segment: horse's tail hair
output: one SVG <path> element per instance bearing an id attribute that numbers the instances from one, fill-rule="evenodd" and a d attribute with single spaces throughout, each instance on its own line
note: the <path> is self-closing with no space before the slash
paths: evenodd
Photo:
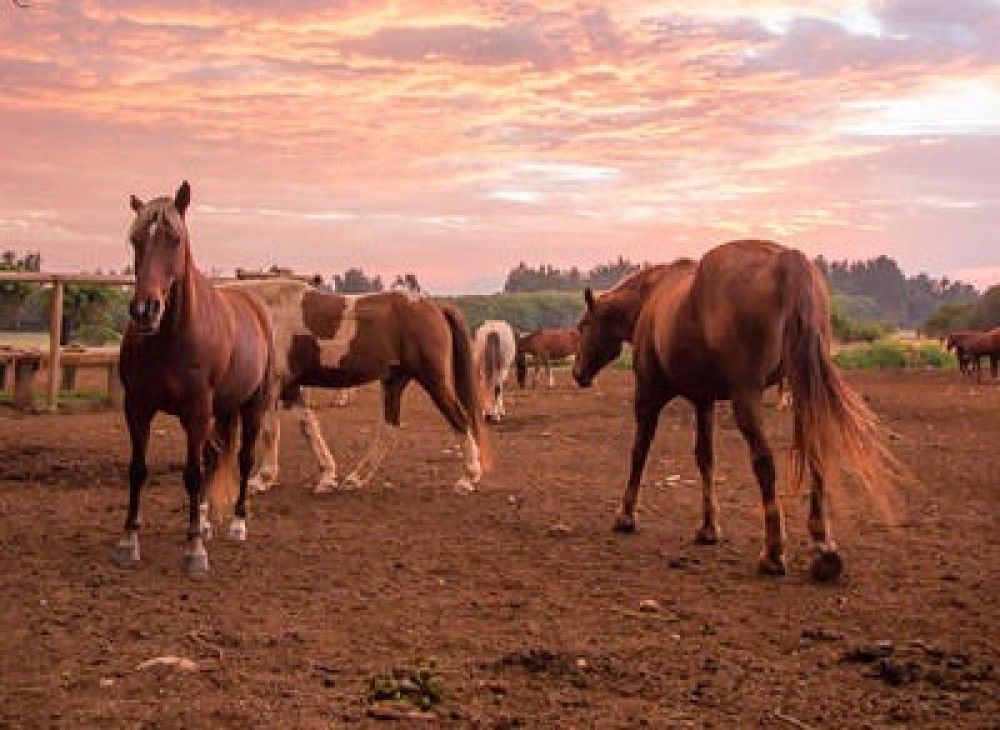
<path id="1" fill-rule="evenodd" d="M 485 344 L 484 363 L 485 374 L 488 386 L 492 387 L 496 379 L 501 363 L 500 341 L 498 332 L 491 331 L 487 333 Z"/>
<path id="2" fill-rule="evenodd" d="M 906 472 L 887 446 L 889 434 L 858 393 L 847 384 L 832 360 L 829 349 L 832 338 L 827 290 L 809 260 L 798 250 L 786 250 L 779 254 L 778 262 L 783 282 L 785 324 L 782 345 L 782 369 L 791 387 L 793 410 L 792 487 L 800 486 L 807 468 L 814 470 L 826 488 L 835 493 L 840 483 L 840 463 L 849 464 L 886 518 L 892 516 L 891 487 Z"/>
<path id="3" fill-rule="evenodd" d="M 213 470 L 208 476 L 204 493 L 212 514 L 219 519 L 228 514 L 235 503 L 239 493 L 239 483 L 240 477 L 238 461 L 238 454 L 241 437 L 241 420 L 238 415 L 233 418 L 232 427 L 227 429 L 220 429 L 216 423 L 210 446 L 218 452 Z"/>
<path id="4" fill-rule="evenodd" d="M 477 386 L 472 344 L 464 315 L 453 305 L 442 305 L 442 310 L 451 332 L 454 387 L 459 401 L 465 411 L 474 438 L 479 448 L 481 465 L 484 471 L 492 467 L 492 454 L 487 430 L 483 421 L 483 411 L 481 397 Z"/>

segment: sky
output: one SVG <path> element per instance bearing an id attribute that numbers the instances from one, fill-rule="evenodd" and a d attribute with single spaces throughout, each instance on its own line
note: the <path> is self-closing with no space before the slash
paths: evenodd
<path id="1" fill-rule="evenodd" d="M 119 269 L 132 259 L 125 235 L 132 217 L 127 199 L 172 195 L 182 180 L 190 180 L 194 198 L 187 216 L 196 263 L 217 273 L 279 265 L 328 277 L 355 265 L 388 281 L 410 271 L 432 293 L 498 292 L 508 271 L 520 262 L 586 269 L 619 256 L 654 263 L 698 254 L 734 238 L 769 238 L 835 260 L 890 255 L 907 272 L 961 279 L 982 288 L 1000 281 L 1000 0 L 578 0 L 385 1 L 351 0 L 68 2 L 32 0 L 30 8 L 0 5 L 0 249 L 41 252 L 45 271 Z"/>

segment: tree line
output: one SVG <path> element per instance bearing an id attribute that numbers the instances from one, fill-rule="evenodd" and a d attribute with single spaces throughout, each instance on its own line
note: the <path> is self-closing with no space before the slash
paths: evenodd
<path id="1" fill-rule="evenodd" d="M 993 287 L 981 296 L 972 285 L 946 278 L 935 279 L 924 274 L 909 277 L 887 255 L 861 261 L 829 261 L 821 257 L 815 262 L 829 281 L 833 292 L 833 323 L 840 339 L 876 339 L 896 327 L 915 328 L 934 336 L 956 329 L 986 329 L 1000 325 L 1000 286 Z M 565 270 L 549 265 L 530 266 L 522 262 L 508 272 L 502 294 L 437 297 L 460 307 L 473 329 L 487 319 L 504 319 L 520 330 L 574 325 L 583 309 L 581 291 L 586 287 L 604 291 L 643 266 L 621 256 L 583 271 L 575 266 Z M 128 287 L 80 284 L 65 287 L 63 340 L 99 344 L 116 341 L 127 322 Z M 51 288 L 20 282 L 0 282 L 0 330 L 47 330 Z M 326 290 L 349 294 L 399 290 L 426 294 L 415 273 L 398 274 L 387 287 L 380 276 L 367 274 L 361 267 L 351 267 L 340 273 L 308 277 L 314 284 Z M 42 263 L 39 253 L 0 252 L 0 270 L 40 271 Z M 293 273 L 274 265 L 263 272 L 236 271 L 241 276 L 279 276 Z"/>

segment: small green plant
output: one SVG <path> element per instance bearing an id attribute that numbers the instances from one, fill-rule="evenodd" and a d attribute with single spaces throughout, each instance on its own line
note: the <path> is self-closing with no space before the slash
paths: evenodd
<path id="1" fill-rule="evenodd" d="M 886 369 L 927 368 L 942 369 L 955 367 L 954 358 L 936 343 L 923 341 L 912 342 L 890 339 L 883 339 L 868 343 L 859 343 L 843 348 L 834 355 L 834 360 L 838 366 L 847 369 Z"/>
<path id="2" fill-rule="evenodd" d="M 390 674 L 373 677 L 369 682 L 367 698 L 370 703 L 387 702 L 405 702 L 422 711 L 430 710 L 443 699 L 443 683 L 432 660 L 418 660 L 414 666 L 393 669 Z"/>

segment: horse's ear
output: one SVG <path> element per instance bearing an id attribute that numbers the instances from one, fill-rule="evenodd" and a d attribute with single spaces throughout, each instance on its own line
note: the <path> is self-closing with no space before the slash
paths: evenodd
<path id="1" fill-rule="evenodd" d="M 190 203 L 191 197 L 191 191 L 188 181 L 184 180 L 178 189 L 175 195 L 174 204 L 179 213 L 180 213 L 183 217 Z"/>
<path id="2" fill-rule="evenodd" d="M 584 297 L 588 310 L 593 311 L 595 304 L 594 296 L 592 291 L 590 287 L 587 287 L 584 292 Z"/>
<path id="3" fill-rule="evenodd" d="M 130 207 L 135 213 L 139 213 L 145 204 L 134 194 L 130 196 Z"/>

